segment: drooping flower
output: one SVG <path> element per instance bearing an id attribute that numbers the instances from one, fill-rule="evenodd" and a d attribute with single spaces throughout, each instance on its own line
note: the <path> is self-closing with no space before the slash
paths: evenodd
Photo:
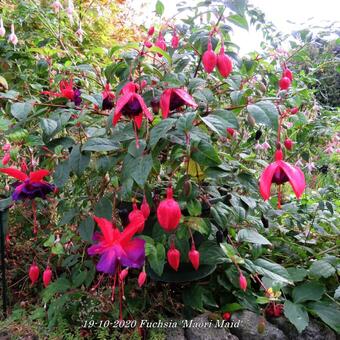
<path id="1" fill-rule="evenodd" d="M 266 141 L 261 144 L 262 150 L 266 151 L 271 148 L 269 142 L 268 144 L 267 140 L 264 140 Z"/>
<path id="2" fill-rule="evenodd" d="M 102 103 L 102 109 L 105 110 L 110 110 L 112 109 L 114 104 L 115 95 L 111 90 L 110 85 L 111 84 L 107 83 L 103 92 L 102 93 L 103 102 Z"/>
<path id="3" fill-rule="evenodd" d="M 148 35 L 151 36 L 154 34 L 155 30 L 154 26 L 151 26 L 148 31 Z"/>
<path id="4" fill-rule="evenodd" d="M 137 218 L 141 218 L 139 217 L 141 216 L 145 219 L 143 212 L 139 209 L 138 208 L 136 202 L 134 202 L 133 205 L 133 209 L 129 214 L 128 218 L 130 222 L 131 222 Z M 140 233 L 142 232 L 144 228 L 144 225 L 145 224 L 141 225 L 140 229 L 139 229 L 136 231 Z"/>
<path id="5" fill-rule="evenodd" d="M 294 114 L 298 113 L 299 109 L 298 107 L 295 107 L 291 109 L 290 112 L 290 113 L 294 115 Z"/>
<path id="6" fill-rule="evenodd" d="M 81 94 L 80 90 L 73 86 L 73 80 L 71 79 L 70 81 L 64 80 L 60 81 L 59 85 L 60 91 L 61 92 L 46 91 L 42 91 L 41 94 L 57 97 L 60 97 L 68 99 L 72 101 L 73 101 L 76 106 L 79 106 L 82 101 Z"/>
<path id="7" fill-rule="evenodd" d="M 158 221 L 160 225 L 166 232 L 170 232 L 174 230 L 178 227 L 181 217 L 181 210 L 178 202 L 173 199 L 173 191 L 171 186 L 167 190 L 167 197 L 165 200 L 161 201 L 157 208 L 157 215 Z"/>
<path id="8" fill-rule="evenodd" d="M 194 109 L 198 106 L 194 100 L 185 90 L 178 88 L 172 88 L 164 90 L 160 98 L 160 107 L 162 111 L 162 115 L 164 119 L 168 117 L 170 111 L 176 110 L 185 105 L 193 107 Z"/>
<path id="9" fill-rule="evenodd" d="M 313 171 L 314 170 L 316 169 L 315 163 L 311 161 L 307 163 L 306 164 L 306 168 L 308 169 L 308 173 L 311 174 Z"/>
<path id="10" fill-rule="evenodd" d="M 4 28 L 3 21 L 2 17 L 0 17 L 0 37 L 4 37 L 6 33 L 6 29 Z"/>
<path id="11" fill-rule="evenodd" d="M 176 32 L 176 30 L 173 34 L 171 42 L 172 48 L 176 49 L 177 47 L 178 49 L 179 43 L 179 37 Z"/>
<path id="12" fill-rule="evenodd" d="M 145 219 L 147 219 L 149 217 L 150 213 L 150 207 L 147 201 L 145 195 L 143 198 L 143 201 L 141 205 L 141 210 Z"/>
<path id="13" fill-rule="evenodd" d="M 228 134 L 232 137 L 234 136 L 235 132 L 236 131 L 232 128 L 228 127 L 226 130 Z"/>
<path id="14" fill-rule="evenodd" d="M 128 117 L 133 120 L 138 129 L 142 126 L 143 114 L 151 121 L 154 119 L 151 113 L 148 109 L 143 99 L 136 91 L 138 90 L 139 86 L 133 82 L 129 82 L 122 88 L 121 92 L 122 96 L 118 99 L 113 118 L 113 125 L 115 126 L 121 117 L 123 115 Z"/>
<path id="15" fill-rule="evenodd" d="M 161 32 L 160 31 L 157 39 L 155 43 L 155 46 L 163 50 L 164 51 L 168 50 L 167 49 L 166 43 L 164 38 Z M 157 53 L 159 57 L 162 57 L 162 54 L 158 53 Z"/>
<path id="16" fill-rule="evenodd" d="M 289 181 L 297 198 L 300 198 L 305 188 L 305 178 L 303 173 L 300 168 L 283 161 L 283 154 L 281 149 L 276 150 L 275 157 L 275 161 L 267 166 L 261 175 L 260 180 L 260 192 L 265 201 L 270 198 L 271 194 L 270 190 L 273 183 L 280 185 L 285 183 Z M 280 196 L 278 202 L 280 206 Z"/>
<path id="17" fill-rule="evenodd" d="M 293 75 L 292 71 L 288 68 L 284 68 L 283 72 L 282 77 L 286 77 L 289 78 L 292 83 L 293 80 Z"/>
<path id="18" fill-rule="evenodd" d="M 144 43 L 144 44 L 147 48 L 151 48 L 153 45 L 150 41 L 146 40 Z"/>
<path id="19" fill-rule="evenodd" d="M 8 38 L 8 42 L 12 43 L 14 46 L 17 45 L 18 41 L 18 39 L 15 33 L 14 24 L 12 24 L 11 27 L 11 33 Z"/>
<path id="20" fill-rule="evenodd" d="M 32 200 L 38 197 L 44 199 L 46 198 L 46 195 L 54 191 L 55 186 L 43 180 L 43 178 L 49 175 L 49 171 L 44 169 L 39 170 L 32 172 L 28 175 L 21 171 L 17 169 L 13 168 L 0 168 L 0 172 L 1 172 L 17 179 L 18 181 L 12 184 L 15 189 L 12 195 L 12 199 L 15 201 L 28 199 Z"/>
<path id="21" fill-rule="evenodd" d="M 189 252 L 188 256 L 191 263 L 195 270 L 197 271 L 199 267 L 200 263 L 200 254 L 196 249 L 194 243 L 193 243 L 190 251 Z"/>
<path id="22" fill-rule="evenodd" d="M 145 220 L 142 215 L 138 215 L 132 220 L 122 232 L 108 220 L 94 216 L 94 219 L 101 231 L 101 233 L 97 232 L 94 235 L 94 240 L 98 242 L 87 249 L 90 256 L 97 255 L 101 256 L 99 261 L 96 267 L 98 271 L 110 274 L 116 274 L 117 266 L 119 265 L 132 268 L 140 268 L 143 266 L 145 259 L 145 241 L 139 238 L 133 238 L 133 237 L 143 225 Z"/>
<path id="23" fill-rule="evenodd" d="M 244 291 L 245 292 L 247 288 L 247 281 L 244 275 L 240 272 L 239 281 L 240 289 Z"/>
<path id="24" fill-rule="evenodd" d="M 224 47 L 222 46 L 218 55 L 217 56 L 217 68 L 222 77 L 227 78 L 232 71 L 232 61 L 230 57 L 224 53 Z"/>
<path id="25" fill-rule="evenodd" d="M 284 142 L 284 144 L 286 148 L 286 149 L 291 150 L 292 150 L 294 143 L 291 139 L 287 138 L 286 138 Z"/>
<path id="26" fill-rule="evenodd" d="M 66 11 L 67 13 L 67 15 L 71 23 L 72 25 L 74 21 L 74 19 L 73 21 L 74 7 L 73 0 L 68 0 L 68 6 Z"/>
<path id="27" fill-rule="evenodd" d="M 64 8 L 63 7 L 60 1 L 54 1 L 51 6 L 53 9 L 55 13 L 59 13 L 60 10 Z"/>
<path id="28" fill-rule="evenodd" d="M 207 49 L 204 53 L 202 59 L 202 61 L 204 68 L 207 73 L 211 73 L 214 69 L 217 63 L 217 57 L 215 53 L 212 49 L 212 44 L 210 39 L 209 38 Z"/>
<path id="29" fill-rule="evenodd" d="M 231 318 L 231 313 L 227 312 L 225 312 L 224 314 L 223 312 L 222 318 L 227 321 Z"/>
<path id="30" fill-rule="evenodd" d="M 291 83 L 291 80 L 287 77 L 282 77 L 279 81 L 279 86 L 280 90 L 286 90 L 290 87 Z"/>
<path id="31" fill-rule="evenodd" d="M 85 33 L 83 29 L 82 28 L 81 23 L 80 21 L 78 29 L 75 33 L 78 38 L 81 44 L 83 41 L 83 37 Z"/>
<path id="32" fill-rule="evenodd" d="M 52 277 L 53 274 L 52 271 L 48 265 L 47 267 L 43 273 L 43 283 L 45 288 L 50 284 Z"/>
<path id="33" fill-rule="evenodd" d="M 145 271 L 141 271 L 138 277 L 138 283 L 139 287 L 142 287 L 144 284 L 146 280 L 147 276 L 146 272 Z"/>
<path id="34" fill-rule="evenodd" d="M 39 267 L 33 262 L 30 267 L 29 270 L 29 277 L 31 281 L 31 286 L 33 286 L 37 280 L 38 280 L 40 271 L 39 272 Z"/>
<path id="35" fill-rule="evenodd" d="M 2 157 L 2 165 L 7 165 L 10 160 L 11 157 L 9 152 L 6 152 L 4 155 L 3 159 Z"/>
<path id="36" fill-rule="evenodd" d="M 180 262 L 180 252 L 179 250 L 175 248 L 175 245 L 173 241 L 172 242 L 170 248 L 167 253 L 167 259 L 170 266 L 176 271 L 178 271 L 179 266 Z"/>

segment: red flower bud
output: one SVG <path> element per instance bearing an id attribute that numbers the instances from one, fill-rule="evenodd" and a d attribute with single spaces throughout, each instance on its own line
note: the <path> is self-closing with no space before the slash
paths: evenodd
<path id="1" fill-rule="evenodd" d="M 166 43 L 163 36 L 161 32 L 160 32 L 156 42 L 155 41 L 155 46 L 156 46 L 163 50 L 164 51 L 166 51 L 167 47 L 166 48 Z M 162 54 L 158 53 L 157 53 L 159 57 L 162 57 Z"/>
<path id="2" fill-rule="evenodd" d="M 50 284 L 52 277 L 52 273 L 53 275 L 52 271 L 49 266 L 48 266 L 43 273 L 43 283 L 45 288 Z"/>
<path id="3" fill-rule="evenodd" d="M 232 128 L 228 128 L 226 129 L 228 134 L 232 136 L 235 134 L 235 130 Z"/>
<path id="4" fill-rule="evenodd" d="M 155 30 L 154 26 L 151 26 L 148 31 L 148 35 L 151 36 L 154 34 Z"/>
<path id="5" fill-rule="evenodd" d="M 38 266 L 34 263 L 33 262 L 29 269 L 29 277 L 31 281 L 31 286 L 33 286 L 37 280 L 38 280 L 40 271 L 39 270 Z"/>
<path id="6" fill-rule="evenodd" d="M 243 274 L 241 272 L 239 278 L 239 283 L 241 290 L 243 290 L 245 292 L 247 288 L 247 281 Z"/>
<path id="7" fill-rule="evenodd" d="M 124 281 L 124 280 L 128 274 L 128 269 L 127 268 L 123 269 L 119 274 L 119 277 L 120 281 Z"/>
<path id="8" fill-rule="evenodd" d="M 6 153 L 5 154 L 2 160 L 2 165 L 4 165 L 8 164 L 8 161 L 9 163 L 11 156 L 10 158 L 10 153 L 8 152 Z"/>
<path id="9" fill-rule="evenodd" d="M 138 277 L 138 283 L 139 287 L 142 287 L 144 284 L 146 280 L 147 276 L 146 272 L 144 271 L 140 272 L 140 273 Z"/>
<path id="10" fill-rule="evenodd" d="M 227 312 L 225 312 L 222 316 L 223 319 L 225 320 L 229 320 L 231 316 L 231 313 Z"/>
<path id="11" fill-rule="evenodd" d="M 178 270 L 180 261 L 180 252 L 177 248 L 176 250 L 174 243 L 172 243 L 170 248 L 167 253 L 167 257 L 169 265 L 176 271 Z"/>
<path id="12" fill-rule="evenodd" d="M 143 89 L 147 86 L 147 82 L 144 78 L 141 82 L 141 89 Z"/>
<path id="13" fill-rule="evenodd" d="M 28 167 L 26 162 L 27 161 L 23 160 L 20 165 L 22 173 L 23 172 L 27 172 L 28 171 Z"/>
<path id="14" fill-rule="evenodd" d="M 132 223 L 136 216 L 143 215 L 144 218 L 144 216 L 141 210 L 139 210 L 136 203 L 133 203 L 133 210 L 129 213 L 128 217 L 130 222 Z M 144 223 L 138 230 L 138 232 L 142 232 L 144 228 Z"/>
<path id="15" fill-rule="evenodd" d="M 171 43 L 172 44 L 172 48 L 178 48 L 179 44 L 179 38 L 177 34 L 176 35 L 176 31 L 173 35 Z"/>
<path id="16" fill-rule="evenodd" d="M 293 75 L 290 69 L 286 68 L 283 70 L 283 72 L 282 77 L 286 77 L 290 79 L 291 83 L 293 79 Z"/>
<path id="17" fill-rule="evenodd" d="M 219 54 L 217 56 L 217 66 L 218 70 L 221 75 L 221 76 L 225 77 L 225 78 L 229 76 L 229 75 L 232 71 L 232 62 L 230 57 L 224 53 L 224 47 L 221 47 Z"/>
<path id="18" fill-rule="evenodd" d="M 286 149 L 291 150 L 292 150 L 294 142 L 290 139 L 288 137 L 284 142 L 284 144 L 286 148 Z"/>
<path id="19" fill-rule="evenodd" d="M 291 83 L 291 80 L 287 77 L 282 77 L 279 82 L 279 86 L 280 90 L 286 90 L 290 87 Z"/>
<path id="20" fill-rule="evenodd" d="M 147 48 L 150 48 L 154 45 L 149 41 L 145 41 L 144 44 Z"/>
<path id="21" fill-rule="evenodd" d="M 212 49 L 212 45 L 210 40 L 208 43 L 208 47 L 207 51 L 205 51 L 202 58 L 202 62 L 205 70 L 207 73 L 211 73 L 214 69 L 217 63 L 217 57 L 213 50 Z"/>
<path id="22" fill-rule="evenodd" d="M 159 203 L 157 210 L 157 215 L 158 221 L 161 227 L 167 232 L 171 232 L 177 228 L 181 218 L 181 212 L 179 204 L 173 199 L 173 191 L 170 186 L 167 190 L 167 198 Z"/>
<path id="23" fill-rule="evenodd" d="M 149 217 L 150 213 L 150 207 L 147 201 L 145 196 L 144 195 L 143 201 L 141 205 L 141 210 L 145 219 L 147 219 Z"/>
<path id="24" fill-rule="evenodd" d="M 298 107 L 295 107 L 291 109 L 290 112 L 290 113 L 294 115 L 294 114 L 298 113 L 299 110 Z"/>
<path id="25" fill-rule="evenodd" d="M 197 271 L 199 267 L 200 261 L 200 254 L 195 248 L 195 247 L 193 243 L 191 250 L 189 252 L 188 256 L 191 263 L 195 270 Z"/>

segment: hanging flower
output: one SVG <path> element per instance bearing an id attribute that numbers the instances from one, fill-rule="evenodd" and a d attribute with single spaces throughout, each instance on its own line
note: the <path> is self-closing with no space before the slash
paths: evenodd
<path id="1" fill-rule="evenodd" d="M 141 271 L 138 277 L 138 283 L 139 287 L 142 287 L 144 284 L 146 280 L 147 276 L 146 272 L 145 271 Z"/>
<path id="2" fill-rule="evenodd" d="M 102 109 L 105 110 L 110 110 L 113 108 L 114 104 L 115 94 L 111 91 L 109 82 L 107 83 L 103 92 L 102 93 L 103 102 L 102 103 Z"/>
<path id="3" fill-rule="evenodd" d="M 176 49 L 177 47 L 178 49 L 179 43 L 179 36 L 177 35 L 176 30 L 173 34 L 173 36 L 171 42 L 172 48 Z"/>
<path id="4" fill-rule="evenodd" d="M 314 170 L 316 169 L 315 163 L 311 161 L 307 163 L 305 167 L 308 169 L 308 173 L 311 174 L 313 171 Z"/>
<path id="5" fill-rule="evenodd" d="M 258 140 L 254 147 L 256 151 L 260 151 L 263 150 L 262 146 L 263 145 L 259 143 L 259 142 Z"/>
<path id="6" fill-rule="evenodd" d="M 148 35 L 151 36 L 154 34 L 155 30 L 154 26 L 151 26 L 148 31 Z"/>
<path id="7" fill-rule="evenodd" d="M 82 101 L 81 94 L 80 90 L 73 86 L 73 80 L 71 79 L 70 81 L 64 80 L 60 81 L 59 85 L 60 91 L 61 92 L 46 91 L 42 91 L 41 94 L 46 95 L 65 98 L 70 100 L 73 101 L 76 106 L 79 106 Z"/>
<path id="8" fill-rule="evenodd" d="M 6 29 L 5 29 L 3 24 L 3 20 L 0 16 L 0 37 L 4 37 L 6 33 Z"/>
<path id="9" fill-rule="evenodd" d="M 141 203 L 141 210 L 144 217 L 146 220 L 149 217 L 150 213 L 150 207 L 144 194 L 142 205 Z"/>
<path id="10" fill-rule="evenodd" d="M 130 222 L 131 222 L 137 218 L 141 218 L 139 217 L 141 216 L 145 219 L 143 212 L 139 209 L 138 208 L 136 202 L 134 202 L 133 205 L 133 210 L 130 212 L 128 217 Z M 139 233 L 141 233 L 142 232 L 144 228 L 144 224 L 136 231 Z"/>
<path id="11" fill-rule="evenodd" d="M 64 8 L 63 7 L 60 1 L 54 1 L 51 6 L 53 9 L 55 13 L 59 13 L 60 10 Z"/>
<path id="12" fill-rule="evenodd" d="M 174 242 L 172 240 L 170 248 L 167 253 L 167 259 L 170 266 L 171 267 L 176 271 L 178 271 L 179 266 L 180 262 L 180 252 L 175 246 Z"/>
<path id="13" fill-rule="evenodd" d="M 145 259 L 145 241 L 139 238 L 132 239 L 133 237 L 144 224 L 145 220 L 142 215 L 135 216 L 135 217 L 122 232 L 108 220 L 94 216 L 94 219 L 101 231 L 101 233 L 97 232 L 95 233 L 93 239 L 98 242 L 87 249 L 90 256 L 99 255 L 102 256 L 96 267 L 98 271 L 110 274 L 116 274 L 117 266 L 119 265 L 132 268 L 140 268 L 143 266 Z"/>
<path id="14" fill-rule="evenodd" d="M 291 83 L 291 80 L 287 77 L 282 77 L 279 81 L 279 86 L 280 90 L 286 90 L 290 87 Z"/>
<path id="15" fill-rule="evenodd" d="M 14 46 L 17 45 L 18 41 L 18 39 L 15 33 L 14 24 L 12 24 L 11 27 L 11 33 L 8 38 L 8 42 L 12 43 Z"/>
<path id="16" fill-rule="evenodd" d="M 293 75 L 292 71 L 288 68 L 284 68 L 283 72 L 282 77 L 287 77 L 292 83 L 293 79 Z"/>
<path id="17" fill-rule="evenodd" d="M 262 150 L 266 151 L 271 148 L 269 143 L 268 143 L 266 139 L 265 142 L 261 144 Z"/>
<path id="18" fill-rule="evenodd" d="M 188 257 L 192 265 L 196 271 L 198 270 L 200 263 L 200 254 L 196 249 L 194 244 L 193 242 L 191 249 L 188 254 Z"/>
<path id="19" fill-rule="evenodd" d="M 202 61 L 204 68 L 207 73 L 211 73 L 214 69 L 217 63 L 217 56 L 213 50 L 212 49 L 212 45 L 210 37 L 209 39 L 207 49 L 204 53 L 202 59 Z"/>
<path id="20" fill-rule="evenodd" d="M 165 40 L 161 32 L 159 32 L 159 35 L 155 43 L 155 46 L 163 50 L 164 51 L 168 50 L 167 49 Z M 157 53 L 159 57 L 162 57 L 162 54 L 158 53 Z"/>
<path id="21" fill-rule="evenodd" d="M 13 168 L 0 168 L 0 172 L 1 172 L 17 179 L 18 181 L 12 184 L 15 189 L 12 195 L 12 199 L 15 201 L 28 199 L 32 200 L 38 197 L 44 199 L 46 198 L 46 195 L 54 191 L 55 186 L 43 180 L 43 178 L 49 175 L 49 171 L 44 169 L 39 170 L 32 172 L 27 175 L 23 172 L 17 169 Z"/>
<path id="22" fill-rule="evenodd" d="M 52 271 L 48 265 L 47 267 L 43 273 L 43 283 L 45 288 L 50 284 L 52 277 L 53 274 Z"/>
<path id="23" fill-rule="evenodd" d="M 67 15 L 71 23 L 72 25 L 74 21 L 74 19 L 73 21 L 74 7 L 73 0 L 68 0 L 68 6 L 66 11 L 67 13 Z"/>
<path id="24" fill-rule="evenodd" d="M 240 272 L 239 281 L 240 289 L 244 291 L 245 292 L 247 288 L 247 281 L 244 275 Z"/>
<path id="25" fill-rule="evenodd" d="M 198 106 L 194 100 L 185 90 L 177 88 L 171 88 L 163 91 L 163 92 L 160 99 L 160 107 L 162 111 L 162 115 L 164 119 L 168 117 L 170 111 L 172 111 L 178 109 L 183 106 L 185 105 L 192 106 L 195 110 Z"/>
<path id="26" fill-rule="evenodd" d="M 29 277 L 31 281 L 31 286 L 33 286 L 37 281 L 39 277 L 40 271 L 38 266 L 33 262 L 30 267 L 29 270 Z"/>
<path id="27" fill-rule="evenodd" d="M 230 57 L 224 53 L 224 47 L 222 46 L 218 55 L 217 56 L 217 68 L 222 77 L 227 78 L 232 71 L 232 61 Z"/>
<path id="28" fill-rule="evenodd" d="M 83 41 L 83 37 L 85 33 L 83 29 L 82 28 L 81 23 L 80 21 L 78 29 L 75 33 L 78 38 L 81 44 Z"/>
<path id="29" fill-rule="evenodd" d="M 292 187 L 297 198 L 300 198 L 305 188 L 305 180 L 304 175 L 301 169 L 288 163 L 283 161 L 283 154 L 281 149 L 276 150 L 275 157 L 275 161 L 267 166 L 263 172 L 260 178 L 260 192 L 264 200 L 268 200 L 271 195 L 270 191 L 272 183 L 279 185 L 283 184 L 289 181 Z"/>

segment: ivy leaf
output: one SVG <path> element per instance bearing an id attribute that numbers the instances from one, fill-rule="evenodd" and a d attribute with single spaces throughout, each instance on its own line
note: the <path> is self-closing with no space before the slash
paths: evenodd
<path id="1" fill-rule="evenodd" d="M 237 237 L 239 242 L 240 241 L 244 241 L 256 244 L 269 245 L 272 243 L 263 236 L 253 229 L 243 229 L 239 231 Z"/>
<path id="2" fill-rule="evenodd" d="M 316 301 L 320 300 L 322 296 L 325 292 L 325 286 L 322 284 L 318 282 L 312 281 L 314 282 L 310 282 L 304 283 L 294 288 L 292 292 L 292 296 L 295 303 L 300 303 L 306 301 Z"/>
<path id="3" fill-rule="evenodd" d="M 275 129 L 277 129 L 278 123 L 278 116 L 279 114 L 277 109 L 274 104 L 268 101 L 262 101 L 255 104 L 248 105 L 247 108 L 248 112 L 250 113 L 257 123 L 263 124 Z"/>
<path id="4" fill-rule="evenodd" d="M 308 314 L 301 304 L 299 305 L 292 302 L 288 300 L 286 300 L 284 304 L 284 314 L 294 326 L 295 326 L 299 333 L 300 333 L 308 326 L 309 320 Z"/>

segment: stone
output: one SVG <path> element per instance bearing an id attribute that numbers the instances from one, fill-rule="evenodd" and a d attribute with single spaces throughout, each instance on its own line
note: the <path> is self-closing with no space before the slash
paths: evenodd
<path id="1" fill-rule="evenodd" d="M 191 340 L 239 340 L 236 336 L 230 333 L 229 328 L 225 327 L 215 327 L 215 321 L 212 321 L 212 327 L 189 327 L 185 329 L 185 333 L 186 339 Z M 192 320 L 194 324 L 198 325 L 199 324 L 209 323 L 208 313 L 205 313 L 196 317 Z"/>
<path id="2" fill-rule="evenodd" d="M 253 312 L 246 310 L 234 313 L 231 318 L 232 321 L 236 321 L 240 320 L 240 326 L 236 328 L 230 328 L 230 332 L 236 335 L 239 339 L 244 340 L 288 340 L 288 338 L 283 331 L 267 321 L 265 323 L 265 327 L 264 332 L 260 334 L 258 331 L 258 324 L 262 317 Z"/>
<path id="3" fill-rule="evenodd" d="M 328 328 L 319 321 L 315 319 L 310 318 L 309 324 L 304 331 L 300 335 L 294 325 L 290 323 L 288 319 L 282 316 L 278 318 L 270 318 L 270 322 L 275 325 L 285 333 L 287 337 L 291 340 L 336 340 L 336 336 L 334 332 Z"/>
<path id="4" fill-rule="evenodd" d="M 174 328 L 167 328 L 166 331 L 166 335 L 165 339 L 168 340 L 186 340 L 185 335 L 184 329 L 181 327 L 178 327 Z"/>

